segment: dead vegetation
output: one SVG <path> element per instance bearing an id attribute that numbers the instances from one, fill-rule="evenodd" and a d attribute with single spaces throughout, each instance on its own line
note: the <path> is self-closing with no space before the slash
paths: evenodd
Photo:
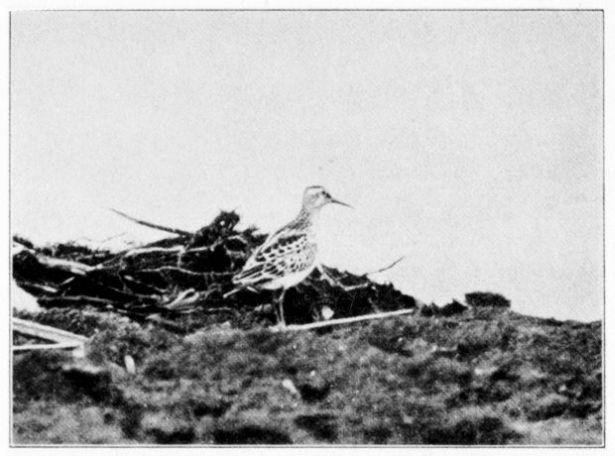
<path id="1" fill-rule="evenodd" d="M 270 292 L 254 293 L 246 290 L 223 297 L 233 289 L 231 277 L 244 263 L 252 250 L 266 238 L 252 227 L 242 231 L 236 229 L 239 218 L 234 212 L 223 212 L 211 224 L 193 233 L 140 221 L 147 226 L 173 233 L 172 237 L 117 253 L 89 248 L 69 243 L 38 247 L 22 237 L 14 236 L 13 240 L 22 250 L 13 257 L 13 275 L 18 285 L 35 296 L 42 308 L 80 308 L 87 305 L 117 312 L 139 322 L 154 322 L 176 332 L 184 333 L 213 324 L 228 322 L 231 326 L 246 329 L 271 325 L 275 320 Z M 317 270 L 302 284 L 286 294 L 287 323 L 296 324 L 321 320 L 323 307 L 331 309 L 335 318 L 340 318 L 415 307 L 415 299 L 401 293 L 390 285 L 377 284 L 368 280 L 366 276 L 357 276 L 326 267 L 327 276 L 321 276 Z"/>

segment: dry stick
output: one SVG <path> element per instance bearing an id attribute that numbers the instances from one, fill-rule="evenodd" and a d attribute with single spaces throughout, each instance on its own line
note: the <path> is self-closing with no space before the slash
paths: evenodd
<path id="1" fill-rule="evenodd" d="M 51 304 L 64 302 L 69 303 L 88 303 L 97 306 L 106 306 L 113 305 L 115 301 L 108 299 L 89 296 L 81 295 L 72 296 L 52 297 L 38 297 L 39 302 L 44 303 L 49 303 Z"/>
<path id="2" fill-rule="evenodd" d="M 86 274 L 94 269 L 93 267 L 76 261 L 67 260 L 50 257 L 44 255 L 36 254 L 36 257 L 39 263 L 50 268 L 55 268 L 62 269 L 77 275 L 85 276 Z"/>
<path id="3" fill-rule="evenodd" d="M 38 291 L 43 293 L 52 294 L 56 294 L 60 291 L 56 288 L 43 284 L 38 284 L 27 281 L 18 280 L 18 284 L 23 288 L 30 288 Z"/>
<path id="4" fill-rule="evenodd" d="M 151 228 L 163 231 L 168 232 L 182 236 L 193 236 L 194 233 L 187 231 L 175 228 L 167 227 L 160 225 L 137 219 L 126 214 L 116 209 L 110 208 L 110 210 L 119 215 L 138 224 Z"/>
<path id="5" fill-rule="evenodd" d="M 172 271 L 179 272 L 192 276 L 199 277 L 203 276 L 203 273 L 199 273 L 174 266 L 163 266 L 155 268 L 148 268 L 142 269 L 136 272 L 143 273 L 163 273 Z"/>
<path id="6" fill-rule="evenodd" d="M 150 253 L 182 253 L 185 251 L 185 247 L 180 245 L 181 246 L 167 247 L 140 247 L 129 250 L 123 255 L 126 257 L 130 257 Z"/>
<path id="7" fill-rule="evenodd" d="M 196 272 L 179 267 L 175 266 L 163 266 L 155 268 L 148 268 L 137 271 L 137 273 L 160 273 L 162 274 L 174 272 L 180 273 L 192 277 L 204 277 L 208 278 L 225 277 L 233 275 L 233 272 L 216 272 L 210 271 L 200 272 Z"/>
<path id="8" fill-rule="evenodd" d="M 323 265 L 319 265 L 318 268 L 320 272 L 323 279 L 333 286 L 338 287 L 342 289 L 347 292 L 357 289 L 365 288 L 371 285 L 370 281 L 352 285 L 345 285 L 331 275 L 325 270 L 329 268 Z M 370 275 L 383 272 L 393 268 L 406 257 L 402 256 L 387 266 L 381 268 L 377 270 L 364 273 L 361 277 L 366 277 Z"/>
<path id="9" fill-rule="evenodd" d="M 33 248 L 27 247 L 24 243 L 14 239 L 14 241 L 25 247 L 36 259 L 39 263 L 50 268 L 58 268 L 72 273 L 76 275 L 84 275 L 94 269 L 94 267 L 77 261 L 61 259 L 48 256 L 40 253 Z"/>
<path id="10" fill-rule="evenodd" d="M 153 285 L 142 282 L 136 279 L 130 275 L 122 275 L 118 273 L 117 275 L 126 288 L 126 284 L 125 282 L 129 282 L 138 286 L 141 286 L 145 288 L 148 288 L 156 293 L 162 295 L 167 291 Z M 127 287 L 129 289 L 131 287 Z"/>
<path id="11" fill-rule="evenodd" d="M 201 297 L 200 293 L 196 292 L 193 288 L 190 288 L 181 292 L 170 302 L 162 305 L 167 309 L 172 310 L 177 310 L 183 307 L 183 308 L 191 306 L 198 301 Z"/>
<path id="12" fill-rule="evenodd" d="M 405 258 L 405 256 L 402 256 L 396 260 L 389 265 L 374 271 L 368 272 L 364 274 L 365 276 L 380 273 L 388 270 L 393 268 L 395 266 Z"/>
<path id="13" fill-rule="evenodd" d="M 296 331 L 307 330 L 338 325 L 349 324 L 363 321 L 386 318 L 414 313 L 416 309 L 403 309 L 389 312 L 385 312 L 354 317 L 343 318 L 316 322 L 303 325 L 291 325 L 279 328 L 279 327 L 270 328 L 273 332 L 286 331 Z"/>
<path id="14" fill-rule="evenodd" d="M 89 272 L 95 269 L 95 267 L 76 261 L 57 258 L 52 257 L 39 253 L 36 249 L 28 247 L 23 243 L 14 239 L 18 243 L 24 246 L 36 259 L 41 265 L 51 268 L 55 268 L 67 271 L 77 275 L 84 276 Z"/>
<path id="15" fill-rule="evenodd" d="M 28 240 L 18 235 L 14 235 L 13 238 L 13 242 L 14 242 L 23 246 L 31 250 L 35 250 L 34 244 Z"/>

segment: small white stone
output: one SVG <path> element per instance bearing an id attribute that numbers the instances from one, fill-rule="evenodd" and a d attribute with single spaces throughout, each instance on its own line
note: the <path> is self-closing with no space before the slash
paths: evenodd
<path id="1" fill-rule="evenodd" d="M 135 362 L 132 356 L 128 355 L 124 355 L 124 362 L 126 370 L 129 374 L 135 374 L 136 372 L 136 367 Z"/>
<path id="2" fill-rule="evenodd" d="M 334 314 L 334 312 L 331 308 L 327 306 L 323 306 L 321 313 L 324 320 L 330 320 Z"/>
<path id="3" fill-rule="evenodd" d="M 297 389 L 294 384 L 292 380 L 291 380 L 287 378 L 282 381 L 282 387 L 283 387 L 292 394 L 297 396 L 301 395 Z"/>

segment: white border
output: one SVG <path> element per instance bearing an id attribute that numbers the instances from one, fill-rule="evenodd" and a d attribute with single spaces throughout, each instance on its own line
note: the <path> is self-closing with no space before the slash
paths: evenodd
<path id="1" fill-rule="evenodd" d="M 606 340 L 606 394 L 605 408 L 609 418 L 615 408 L 613 389 L 615 385 L 615 358 L 609 354 L 615 351 L 613 329 L 612 286 L 615 268 L 615 252 L 613 248 L 615 215 L 613 210 L 615 171 L 612 133 L 615 120 L 613 113 L 613 50 L 615 46 L 615 22 L 611 19 L 615 11 L 612 1 L 575 1 L 565 0 L 517 1 L 405 0 L 301 0 L 297 1 L 287 0 L 175 0 L 91 0 L 87 1 L 69 0 L 11 0 L 2 2 L 0 18 L 0 60 L 4 68 L 0 75 L 0 128 L 4 153 L 0 154 L 2 162 L 0 193 L 0 206 L 8 208 L 8 54 L 8 21 L 9 11 L 62 9 L 597 9 L 604 10 L 605 34 L 605 196 L 606 250 L 605 254 L 606 280 L 605 327 L 609 329 Z M 71 454 L 79 455 L 86 451 L 90 454 L 138 454 L 163 454 L 171 451 L 176 455 L 202 453 L 212 454 L 255 455 L 264 452 L 283 455 L 291 451 L 295 454 L 310 454 L 315 451 L 326 453 L 361 455 L 383 450 L 389 454 L 439 455 L 444 454 L 497 454 L 502 453 L 519 455 L 528 453 L 544 455 L 559 454 L 604 453 L 615 445 L 615 426 L 605 416 L 606 428 L 606 448 L 467 448 L 381 447 L 372 449 L 362 448 L 237 448 L 170 447 L 147 448 L 10 448 L 9 453 Z M 9 416 L 8 392 L 9 388 L 8 358 L 9 346 L 0 351 L 0 364 L 5 372 L 0 377 L 0 390 L 3 394 L 0 416 L 0 448 L 8 448 Z M 9 264 L 9 244 L 10 236 L 7 217 L 2 217 L 2 228 L 3 240 L 0 244 L 0 255 L 3 259 L 0 281 L 4 306 L 8 306 Z M 2 318 L 0 338 L 8 344 L 10 327 L 8 319 Z"/>

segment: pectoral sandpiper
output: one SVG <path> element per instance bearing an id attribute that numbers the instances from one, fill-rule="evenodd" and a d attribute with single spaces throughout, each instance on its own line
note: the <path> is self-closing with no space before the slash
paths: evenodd
<path id="1" fill-rule="evenodd" d="M 237 288 L 225 296 L 229 295 L 239 289 L 248 289 L 257 290 L 261 289 L 272 290 L 282 289 L 278 302 L 278 323 L 281 327 L 286 325 L 284 316 L 283 301 L 286 290 L 302 282 L 318 266 L 317 255 L 317 245 L 315 237 L 314 226 L 321 208 L 330 203 L 351 206 L 335 199 L 321 186 L 310 186 L 305 189 L 301 210 L 295 219 L 268 237 L 264 243 L 254 251 L 245 264 L 242 270 L 231 279 Z"/>

